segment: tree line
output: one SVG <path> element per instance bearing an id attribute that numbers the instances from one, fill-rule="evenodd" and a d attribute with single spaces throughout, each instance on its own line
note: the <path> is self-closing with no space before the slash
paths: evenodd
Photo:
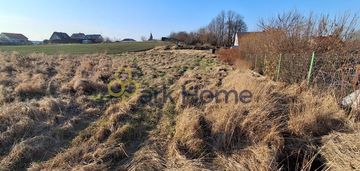
<path id="1" fill-rule="evenodd" d="M 170 38 L 190 45 L 201 44 L 209 44 L 220 47 L 224 46 L 228 47 L 232 46 L 235 40 L 235 36 L 237 32 L 247 32 L 247 26 L 244 21 L 244 17 L 240 15 L 235 12 L 230 10 L 231 11 L 222 11 L 214 18 L 211 21 L 207 26 L 201 28 L 196 31 L 190 32 L 183 31 L 177 32 L 172 32 L 169 37 Z"/>

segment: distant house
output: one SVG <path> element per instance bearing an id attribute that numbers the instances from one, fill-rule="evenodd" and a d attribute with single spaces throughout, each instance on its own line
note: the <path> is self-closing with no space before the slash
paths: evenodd
<path id="1" fill-rule="evenodd" d="M 137 41 L 131 38 L 126 38 L 121 41 L 123 42 L 134 42 Z"/>
<path id="2" fill-rule="evenodd" d="M 54 32 L 50 38 L 49 41 L 49 43 L 70 43 L 72 42 L 71 38 L 67 33 L 59 32 Z"/>
<path id="3" fill-rule="evenodd" d="M 86 35 L 84 41 L 83 39 L 82 43 L 100 43 L 104 41 L 103 37 L 99 34 L 88 34 L 90 35 Z"/>
<path id="4" fill-rule="evenodd" d="M 71 35 L 71 39 L 77 41 L 79 43 L 80 43 L 84 40 L 86 39 L 86 35 L 83 33 L 75 33 Z"/>
<path id="5" fill-rule="evenodd" d="M 50 43 L 100 43 L 104 41 L 103 37 L 99 34 L 90 34 L 86 35 L 83 33 L 75 33 L 71 35 L 71 38 L 67 33 L 59 32 L 54 32 L 50 38 L 47 42 Z"/>
<path id="6" fill-rule="evenodd" d="M 8 40 L 6 38 L 0 37 L 0 45 L 5 44 L 9 43 L 8 42 Z"/>
<path id="7" fill-rule="evenodd" d="M 27 37 L 22 34 L 16 33 L 1 33 L 0 36 L 0 44 L 13 44 L 17 45 L 26 44 L 30 43 L 30 42 Z"/>

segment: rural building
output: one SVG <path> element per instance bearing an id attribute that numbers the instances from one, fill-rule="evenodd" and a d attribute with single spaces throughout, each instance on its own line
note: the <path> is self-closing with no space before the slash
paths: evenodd
<path id="1" fill-rule="evenodd" d="M 26 44 L 30 43 L 27 37 L 22 34 L 16 33 L 1 33 L 0 36 L 0 44 L 13 44 L 17 45 Z"/>
<path id="2" fill-rule="evenodd" d="M 72 40 L 70 36 L 66 33 L 60 32 L 54 32 L 50 38 L 49 41 L 49 43 L 69 43 L 73 42 L 70 40 Z"/>
<path id="3" fill-rule="evenodd" d="M 82 43 L 100 43 L 104 41 L 103 37 L 99 34 L 88 34 L 90 35 L 86 35 L 84 41 L 83 39 Z"/>
<path id="4" fill-rule="evenodd" d="M 86 37 L 87 36 L 83 33 L 75 33 L 71 35 L 71 39 L 78 40 L 84 40 Z"/>
<path id="5" fill-rule="evenodd" d="M 83 33 L 75 33 L 71 35 L 71 38 L 67 33 L 59 32 L 54 32 L 50 38 L 48 42 L 51 43 L 100 43 L 104 41 L 103 37 L 99 34 L 92 34 L 86 35 Z"/>
<path id="6" fill-rule="evenodd" d="M 123 42 L 134 42 L 137 41 L 131 38 L 126 38 L 121 41 Z"/>

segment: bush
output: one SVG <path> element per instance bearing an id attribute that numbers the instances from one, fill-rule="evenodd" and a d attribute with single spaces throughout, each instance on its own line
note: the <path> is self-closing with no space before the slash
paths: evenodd
<path id="1" fill-rule="evenodd" d="M 360 42 L 351 38 L 356 27 L 357 15 L 345 15 L 331 19 L 327 15 L 323 15 L 316 17 L 311 14 L 307 18 L 296 11 L 291 11 L 268 20 L 262 20 L 259 24 L 263 32 L 248 33 L 239 35 L 239 51 L 231 49 L 220 52 L 220 58 L 225 61 L 232 64 L 238 60 L 246 61 L 250 64 L 250 68 L 253 69 L 274 79 L 288 83 L 300 83 L 307 79 L 307 76 L 312 53 L 315 52 L 316 57 L 311 79 L 311 85 L 315 85 L 321 88 L 336 88 L 338 95 L 343 96 L 349 93 L 355 87 L 352 85 L 357 85 L 358 80 L 353 78 L 356 65 L 360 63 L 359 57 Z M 280 62 L 280 66 L 279 73 L 276 71 Z"/>

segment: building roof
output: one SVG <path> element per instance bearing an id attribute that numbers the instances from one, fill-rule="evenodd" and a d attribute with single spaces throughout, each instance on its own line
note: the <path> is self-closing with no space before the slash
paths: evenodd
<path id="1" fill-rule="evenodd" d="M 71 35 L 71 38 L 74 39 L 85 39 L 85 34 L 83 33 L 75 33 Z"/>
<path id="2" fill-rule="evenodd" d="M 137 41 L 131 38 L 126 38 L 121 41 Z"/>
<path id="3" fill-rule="evenodd" d="M 55 34 L 60 40 L 66 40 L 70 39 L 70 37 L 67 33 L 59 32 L 54 32 L 52 36 L 51 36 L 52 38 Z"/>
<path id="4" fill-rule="evenodd" d="M 92 40 L 97 39 L 102 39 L 102 36 L 99 34 L 88 34 L 90 35 L 86 35 L 86 39 Z"/>
<path id="5" fill-rule="evenodd" d="M 11 39 L 17 39 L 24 40 L 28 40 L 28 38 L 22 34 L 16 33 L 2 33 L 2 34 Z"/>

